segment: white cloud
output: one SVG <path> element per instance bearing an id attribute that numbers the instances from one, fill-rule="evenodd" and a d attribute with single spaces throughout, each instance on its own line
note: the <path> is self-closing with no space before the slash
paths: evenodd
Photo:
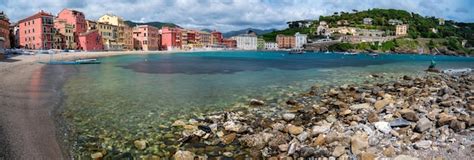
<path id="1" fill-rule="evenodd" d="M 0 7 L 14 21 L 24 18 L 35 13 L 41 9 L 56 14 L 63 8 L 71 8 L 76 9 L 85 13 L 88 19 L 96 19 L 100 16 L 106 13 L 113 13 L 134 21 L 151 21 L 172 22 L 184 27 L 216 29 L 226 31 L 251 27 L 255 27 L 264 29 L 271 28 L 282 28 L 286 26 L 286 21 L 304 19 L 315 19 L 321 15 L 327 15 L 337 11 L 351 11 L 352 9 L 363 10 L 371 8 L 389 8 L 402 9 L 419 13 L 423 15 L 442 17 L 459 21 L 474 21 L 472 8 L 474 8 L 473 2 L 468 0 L 399 0 L 395 1 L 389 0 L 386 1 L 382 0 L 158 0 L 102 0 L 99 2 L 95 0 L 43 0 L 32 3 L 31 0 L 1 0 Z"/>

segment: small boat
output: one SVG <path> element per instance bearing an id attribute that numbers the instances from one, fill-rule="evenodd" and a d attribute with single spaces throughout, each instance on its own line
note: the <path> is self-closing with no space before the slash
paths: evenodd
<path id="1" fill-rule="evenodd" d="M 373 57 L 379 56 L 379 54 L 373 53 L 372 54 L 368 54 Z"/>
<path id="2" fill-rule="evenodd" d="M 74 61 L 78 64 L 99 64 L 102 62 L 96 59 L 81 59 L 79 60 Z"/>
<path id="3" fill-rule="evenodd" d="M 442 73 L 444 73 L 450 75 L 457 75 L 468 74 L 472 72 L 473 70 L 470 68 L 462 68 L 460 69 L 447 69 L 442 71 Z"/>
<path id="4" fill-rule="evenodd" d="M 302 54 L 306 53 L 304 50 L 297 49 L 289 51 L 289 54 Z"/>
<path id="5" fill-rule="evenodd" d="M 41 62 L 39 63 L 54 65 L 67 65 L 84 64 L 99 64 L 102 62 L 96 59 L 79 59 L 81 60 L 67 61 L 53 61 L 45 62 Z"/>
<path id="6" fill-rule="evenodd" d="M 358 55 L 358 53 L 352 52 L 344 52 L 343 55 L 349 55 L 353 56 L 354 55 Z"/>

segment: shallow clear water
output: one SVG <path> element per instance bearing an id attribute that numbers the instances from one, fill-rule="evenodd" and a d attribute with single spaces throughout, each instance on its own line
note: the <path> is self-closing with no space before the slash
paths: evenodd
<path id="1" fill-rule="evenodd" d="M 283 52 L 201 52 L 199 53 L 182 53 L 163 55 L 132 55 L 102 58 L 103 64 L 96 65 L 61 66 L 76 73 L 67 80 L 63 89 L 66 96 L 64 104 L 64 115 L 74 129 L 73 141 L 77 143 L 74 149 L 80 154 L 87 155 L 94 151 L 107 148 L 134 154 L 151 154 L 166 155 L 162 136 L 170 131 L 159 125 L 167 126 L 176 119 L 194 116 L 210 111 L 216 111 L 228 109 L 247 102 L 252 98 L 262 99 L 271 102 L 280 102 L 292 94 L 301 92 L 313 85 L 325 86 L 358 83 L 376 80 L 368 75 L 375 74 L 382 74 L 387 80 L 404 74 L 413 75 L 422 75 L 433 58 L 437 63 L 437 67 L 442 69 L 449 68 L 474 68 L 474 58 L 439 56 L 401 55 L 382 55 L 375 57 L 364 55 L 351 56 L 336 54 L 314 54 L 290 55 Z M 132 141 L 141 138 L 149 139 L 150 147 L 143 151 L 135 151 Z"/>

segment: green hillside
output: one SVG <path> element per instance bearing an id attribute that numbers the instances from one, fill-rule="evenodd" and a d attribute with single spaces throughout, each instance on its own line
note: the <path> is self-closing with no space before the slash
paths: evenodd
<path id="1" fill-rule="evenodd" d="M 141 23 L 129 21 L 125 21 L 125 22 L 127 25 L 132 27 L 138 25 L 148 25 L 153 26 L 158 28 L 162 28 L 163 26 L 174 27 L 181 27 L 177 25 L 172 23 L 156 22 L 151 22 Z"/>

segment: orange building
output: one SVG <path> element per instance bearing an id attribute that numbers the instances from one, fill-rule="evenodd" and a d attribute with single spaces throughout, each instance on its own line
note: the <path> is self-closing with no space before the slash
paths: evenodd
<path id="1" fill-rule="evenodd" d="M 79 49 L 83 49 L 81 45 L 80 47 L 81 42 L 78 41 L 79 35 L 87 31 L 86 21 L 85 16 L 82 12 L 74 10 L 68 9 L 64 9 L 58 14 L 57 19 L 60 20 L 64 21 L 68 24 L 72 25 L 72 31 L 74 36 L 74 40 L 72 40 L 76 43 L 76 47 Z M 57 28 L 60 30 L 66 30 L 63 28 Z"/>
<path id="2" fill-rule="evenodd" d="M 23 19 L 18 22 L 19 28 L 19 45 L 21 48 L 34 49 L 53 49 L 53 44 L 54 22 L 54 18 L 51 14 L 41 11 L 27 18 Z"/>
<path id="3" fill-rule="evenodd" d="M 213 31 L 212 33 L 211 31 L 211 37 L 210 42 L 211 40 L 211 44 L 215 45 L 219 45 L 223 43 L 223 38 L 222 33 L 217 31 Z"/>
<path id="4" fill-rule="evenodd" d="M 161 44 L 163 49 L 170 50 L 177 49 L 181 49 L 182 45 L 182 37 L 181 32 L 179 28 L 166 27 L 162 27 L 161 32 Z"/>
<path id="5" fill-rule="evenodd" d="M 276 39 L 278 46 L 278 48 L 285 49 L 294 48 L 295 46 L 295 36 L 289 36 L 278 34 L 280 35 L 277 35 Z"/>
<path id="6" fill-rule="evenodd" d="M 232 39 L 225 39 L 224 38 L 223 43 L 227 48 L 237 48 L 237 41 Z"/>

